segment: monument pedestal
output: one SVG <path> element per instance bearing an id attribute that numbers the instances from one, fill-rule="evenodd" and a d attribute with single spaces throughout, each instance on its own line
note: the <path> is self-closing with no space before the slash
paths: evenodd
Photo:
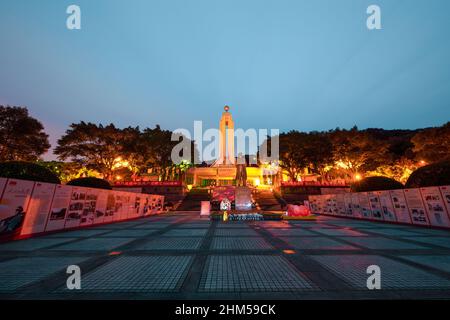
<path id="1" fill-rule="evenodd" d="M 235 188 L 235 209 L 238 211 L 248 211 L 252 210 L 252 200 L 251 195 L 252 193 L 250 188 L 242 186 L 239 186 Z"/>

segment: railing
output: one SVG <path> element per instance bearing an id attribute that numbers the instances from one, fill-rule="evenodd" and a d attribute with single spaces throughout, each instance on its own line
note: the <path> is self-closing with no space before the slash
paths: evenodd
<path id="1" fill-rule="evenodd" d="M 348 187 L 349 185 L 348 183 L 344 182 L 327 182 L 307 181 L 298 181 L 296 182 L 282 182 L 281 185 L 283 187 L 306 187 L 310 186 L 321 187 Z"/>

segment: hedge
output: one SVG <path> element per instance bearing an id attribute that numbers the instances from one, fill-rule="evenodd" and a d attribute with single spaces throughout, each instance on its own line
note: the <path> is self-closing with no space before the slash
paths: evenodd
<path id="1" fill-rule="evenodd" d="M 79 178 L 72 180 L 71 181 L 67 183 L 67 185 L 83 187 L 95 188 L 100 189 L 112 190 L 112 188 L 108 181 L 101 179 L 93 177 L 87 177 L 83 178 Z"/>
<path id="2" fill-rule="evenodd" d="M 60 180 L 57 175 L 47 168 L 32 162 L 14 161 L 0 163 L 0 177 L 43 182 L 49 183 L 60 184 Z"/>
<path id="3" fill-rule="evenodd" d="M 407 182 L 406 185 L 407 188 L 414 188 L 436 186 L 450 185 L 450 161 L 443 161 L 432 164 L 424 166 L 418 169 L 412 173 Z"/>
<path id="4" fill-rule="evenodd" d="M 374 191 L 389 190 L 402 189 L 405 187 L 401 183 L 393 179 L 387 177 L 381 176 L 374 176 L 372 177 L 368 177 L 358 182 L 354 183 L 351 187 L 351 192 L 367 192 Z"/>

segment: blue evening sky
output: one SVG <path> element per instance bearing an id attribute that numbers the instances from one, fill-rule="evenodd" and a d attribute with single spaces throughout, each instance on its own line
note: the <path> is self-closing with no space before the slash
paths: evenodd
<path id="1" fill-rule="evenodd" d="M 238 128 L 277 128 L 283 131 L 294 129 L 306 131 L 348 127 L 414 128 L 440 125 L 450 119 L 450 0 L 151 0 L 0 0 L 0 104 L 27 106 L 32 114 L 44 123 L 53 144 L 72 122 L 86 121 L 146 127 L 158 124 L 167 129 L 192 128 L 194 120 L 203 120 L 205 128 L 216 127 L 224 105 L 229 104 Z M 82 30 L 72 32 L 66 28 L 66 7 L 71 4 L 80 5 L 82 12 Z M 366 8 L 371 4 L 380 5 L 382 12 L 382 31 L 369 31 L 366 26 Z"/>

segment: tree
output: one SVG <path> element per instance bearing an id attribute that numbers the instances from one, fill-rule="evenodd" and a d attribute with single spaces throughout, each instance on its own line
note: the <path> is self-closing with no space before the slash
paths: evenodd
<path id="1" fill-rule="evenodd" d="M 413 151 L 415 152 L 417 160 L 422 161 L 420 160 L 426 161 L 430 163 L 446 160 L 450 160 L 450 122 L 448 122 L 441 127 L 425 129 L 416 134 L 412 139 L 412 142 L 414 145 Z"/>
<path id="2" fill-rule="evenodd" d="M 347 171 L 348 176 L 352 178 L 358 173 L 362 171 L 373 170 L 380 165 L 388 161 L 388 142 L 373 138 L 369 133 L 360 131 L 355 127 L 350 130 L 343 130 L 337 129 L 329 133 L 333 146 L 333 155 L 337 166 Z"/>
<path id="3" fill-rule="evenodd" d="M 99 171 L 105 179 L 111 179 L 113 173 L 116 160 L 122 153 L 124 149 L 124 145 L 128 142 L 128 131 L 119 129 L 112 124 L 106 126 L 89 123 L 81 122 L 77 124 L 72 124 L 65 134 L 58 141 L 58 145 L 55 149 L 54 153 L 58 155 L 61 160 L 65 160 L 69 158 L 73 161 L 81 163 L 87 167 Z"/>
<path id="4" fill-rule="evenodd" d="M 44 131 L 43 125 L 37 120 L 29 115 L 27 108 L 20 107 L 0 106 L 0 161 L 35 161 L 50 148 L 48 136 Z"/>
<path id="5" fill-rule="evenodd" d="M 293 181 L 297 181 L 299 176 L 308 163 L 301 153 L 301 143 L 305 138 L 306 134 L 296 131 L 291 131 L 287 133 L 282 133 L 279 138 L 279 146 L 280 150 L 279 157 L 279 166 L 288 173 L 289 178 Z"/>

